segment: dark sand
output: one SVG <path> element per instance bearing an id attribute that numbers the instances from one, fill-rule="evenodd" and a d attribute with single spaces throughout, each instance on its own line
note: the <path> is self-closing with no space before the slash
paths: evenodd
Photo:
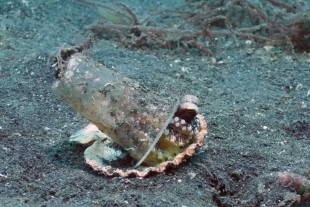
<path id="1" fill-rule="evenodd" d="M 214 57 L 217 63 L 212 63 L 211 58 L 195 54 L 179 54 L 167 51 L 134 51 L 125 49 L 119 44 L 103 40 L 97 41 L 92 49 L 87 52 L 89 56 L 147 86 L 150 90 L 159 91 L 170 90 L 168 86 L 179 89 L 176 93 L 197 95 L 201 101 L 200 113 L 204 115 L 208 123 L 208 133 L 206 137 L 205 147 L 195 154 L 191 161 L 172 171 L 147 178 L 110 178 L 97 174 L 84 164 L 83 153 L 84 148 L 68 143 L 69 136 L 89 123 L 52 93 L 51 87 L 55 79 L 52 64 L 48 58 L 61 48 L 78 44 L 87 39 L 89 32 L 84 28 L 98 20 L 93 8 L 71 1 L 61 1 L 51 0 L 46 3 L 36 3 L 41 1 L 17 1 L 2 1 L 0 9 L 0 49 L 0 206 L 49 206 L 53 207 L 66 206 L 170 206 L 182 207 L 205 206 L 233 206 L 256 207 L 288 206 L 295 194 L 279 184 L 276 177 L 278 172 L 288 171 L 303 175 L 309 171 L 310 161 L 310 62 L 308 54 L 292 54 L 284 48 L 274 48 L 269 51 L 263 48 L 237 48 L 218 52 Z M 136 6 L 136 11 L 143 11 L 143 4 Z M 131 1 L 127 1 L 130 6 L 135 6 Z M 287 200 L 286 204 L 280 201 Z"/>

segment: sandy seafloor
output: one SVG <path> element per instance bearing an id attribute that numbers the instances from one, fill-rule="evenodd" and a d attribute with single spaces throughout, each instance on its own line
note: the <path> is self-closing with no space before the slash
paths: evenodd
<path id="1" fill-rule="evenodd" d="M 167 51 L 129 50 L 116 43 L 99 39 L 87 55 L 148 86 L 151 90 L 162 91 L 168 90 L 169 86 L 179 89 L 176 93 L 197 95 L 201 101 L 200 113 L 205 116 L 208 123 L 208 132 L 204 147 L 187 163 L 168 173 L 164 173 L 146 178 L 110 178 L 97 174 L 84 164 L 83 153 L 84 148 L 68 143 L 69 136 L 87 124 L 88 122 L 62 101 L 52 92 L 51 87 L 55 80 L 54 73 L 48 58 L 61 48 L 79 44 L 88 37 L 87 26 L 99 20 L 95 9 L 70 0 L 66 1 L 51 0 L 47 1 L 9 1 L 1 0 L 0 13 L 0 191 L 0 206 L 44 206 L 48 207 L 71 206 L 170 206 L 180 207 L 203 206 L 242 206 L 246 207 L 259 206 L 289 206 L 288 196 L 294 196 L 294 192 L 281 186 L 276 178 L 278 172 L 288 171 L 306 176 L 310 169 L 310 57 L 307 53 L 293 55 L 284 48 L 276 48 L 269 50 L 262 48 L 236 48 L 217 52 L 214 57 L 217 63 L 212 62 L 211 58 L 192 53 L 182 54 Z M 181 2 L 176 0 L 166 3 L 155 1 L 137 1 L 129 0 L 125 2 L 140 15 L 153 5 L 159 8 L 171 8 Z M 278 204 L 286 198 L 288 204 Z"/>

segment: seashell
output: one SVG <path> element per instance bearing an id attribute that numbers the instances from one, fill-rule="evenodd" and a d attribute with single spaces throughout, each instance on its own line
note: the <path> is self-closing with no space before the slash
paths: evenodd
<path id="1" fill-rule="evenodd" d="M 62 99 L 93 124 L 71 137 L 72 141 L 83 144 L 94 142 L 84 153 L 86 162 L 95 170 L 110 176 L 137 176 L 144 177 L 153 172 L 158 173 L 162 172 L 169 167 L 175 167 L 181 163 L 183 159 L 192 156 L 196 148 L 202 146 L 204 137 L 207 131 L 206 123 L 203 117 L 198 114 L 197 97 L 188 95 L 181 101 L 173 97 L 162 99 L 155 93 L 146 91 L 139 83 L 103 66 L 79 53 L 71 54 L 64 62 L 64 64 L 58 67 L 58 79 L 53 86 L 53 89 Z M 124 153 L 128 153 L 133 159 L 137 161 L 136 168 L 122 169 L 115 169 L 105 162 L 123 158 Z"/>

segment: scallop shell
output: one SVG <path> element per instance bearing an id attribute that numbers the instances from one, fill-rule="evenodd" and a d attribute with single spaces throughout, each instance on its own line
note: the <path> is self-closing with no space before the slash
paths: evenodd
<path id="1" fill-rule="evenodd" d="M 53 86 L 53 90 L 67 103 L 97 127 L 93 132 L 97 133 L 96 137 L 101 137 L 88 149 L 84 152 L 86 161 L 94 170 L 98 171 L 110 176 L 118 175 L 123 177 L 134 176 L 144 177 L 153 172 L 157 173 L 162 172 L 168 167 L 174 167 L 178 165 L 182 162 L 183 158 L 192 156 L 198 146 L 202 146 L 204 137 L 207 131 L 206 123 L 203 117 L 198 114 L 197 98 L 190 95 L 185 96 L 182 101 L 172 98 L 161 99 L 156 93 L 145 90 L 139 83 L 111 70 L 79 53 L 71 55 L 65 60 L 65 64 L 58 68 L 58 75 L 59 79 Z M 122 151 L 126 151 L 132 158 L 143 163 L 144 167 L 140 167 L 136 169 L 124 169 L 126 170 L 115 169 L 101 161 L 98 157 L 102 157 L 103 149 L 108 152 L 107 147 L 102 140 L 106 140 L 110 140 L 108 145 L 115 143 L 120 147 Z M 96 140 L 96 138 L 88 139 L 88 142 Z M 99 133 L 104 133 L 105 135 L 98 136 Z M 101 149 L 96 151 L 92 149 Z M 97 153 L 95 156 L 91 153 Z"/>

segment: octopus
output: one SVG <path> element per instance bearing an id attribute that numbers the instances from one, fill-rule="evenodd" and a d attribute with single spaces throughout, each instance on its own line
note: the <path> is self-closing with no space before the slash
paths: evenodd
<path id="1" fill-rule="evenodd" d="M 88 146 L 84 152 L 85 162 L 94 170 L 109 176 L 134 177 L 145 177 L 155 173 L 160 173 L 177 166 L 192 156 L 199 147 L 203 146 L 204 138 L 207 132 L 207 124 L 203 116 L 199 114 L 199 99 L 193 95 L 186 95 L 180 100 L 173 97 L 169 99 L 161 99 L 156 93 L 143 90 L 139 83 L 105 67 L 80 53 L 76 53 L 66 57 L 62 65 L 58 67 L 57 74 L 58 80 L 53 84 L 53 89 L 59 97 L 92 123 L 70 137 L 70 141 Z"/>

